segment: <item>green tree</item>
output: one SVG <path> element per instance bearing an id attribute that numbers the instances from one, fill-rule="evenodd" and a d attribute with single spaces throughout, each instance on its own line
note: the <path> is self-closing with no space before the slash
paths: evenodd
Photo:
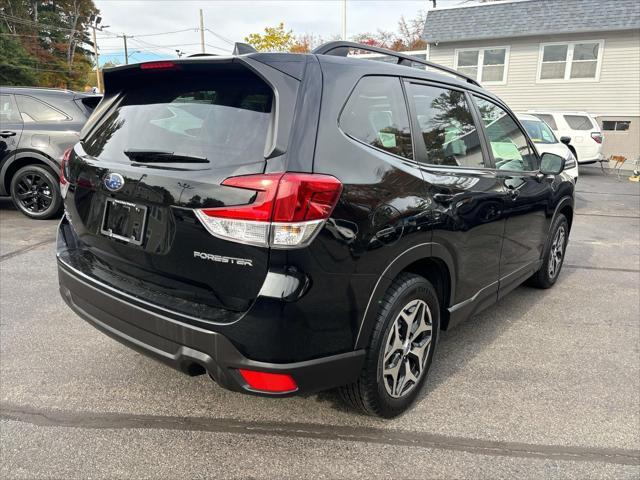
<path id="1" fill-rule="evenodd" d="M 12 37 L 7 30 L 4 25 L 0 25 L 0 85 L 22 85 L 31 86 L 37 84 L 37 77 L 34 68 L 29 66 L 34 64 L 35 58 L 27 52 L 16 38 Z"/>
<path id="2" fill-rule="evenodd" d="M 282 22 L 276 27 L 267 27 L 264 29 L 264 33 L 253 33 L 245 37 L 245 41 L 259 51 L 284 52 L 290 51 L 296 40 L 292 30 L 285 30 L 284 23 Z"/>
<path id="3" fill-rule="evenodd" d="M 88 72 L 92 69 L 92 53 L 89 49 L 92 45 L 87 32 L 91 16 L 99 13 L 92 0 L 3 0 L 0 4 L 3 25 L 11 35 L 1 35 L 5 37 L 10 37 L 16 42 L 29 54 L 30 58 L 20 62 L 22 70 L 32 70 L 36 85 L 83 89 Z M 2 55 L 1 64 L 5 58 L 13 58 Z M 14 63 L 12 59 L 5 63 Z"/>

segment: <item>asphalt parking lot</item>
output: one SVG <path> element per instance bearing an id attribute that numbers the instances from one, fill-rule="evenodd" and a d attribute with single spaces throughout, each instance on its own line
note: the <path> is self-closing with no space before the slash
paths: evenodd
<path id="1" fill-rule="evenodd" d="M 0 392 L 1 478 L 169 478 L 174 477 L 311 478 L 640 478 L 640 185 L 583 168 L 577 189 L 577 210 L 564 268 L 556 287 L 545 292 L 522 286 L 495 306 L 441 337 L 427 387 L 417 406 L 399 419 L 386 421 L 359 415 L 344 408 L 333 392 L 308 397 L 276 400 L 240 395 L 222 390 L 205 376 L 190 378 L 128 349 L 90 327 L 69 310 L 58 295 L 54 250 L 56 221 L 31 222 L 14 210 L 9 201 L 0 200 Z"/>

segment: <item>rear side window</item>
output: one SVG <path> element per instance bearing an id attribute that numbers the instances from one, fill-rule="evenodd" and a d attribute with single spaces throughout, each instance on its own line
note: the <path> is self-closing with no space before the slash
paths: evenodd
<path id="1" fill-rule="evenodd" d="M 4 95 L 0 95 L 0 124 L 9 123 L 22 123 L 22 120 L 11 95 L 2 94 Z"/>
<path id="2" fill-rule="evenodd" d="M 554 115 L 546 114 L 534 114 L 534 115 L 542 120 L 554 130 L 557 130 L 557 125 L 553 116 Z"/>
<path id="3" fill-rule="evenodd" d="M 121 100 L 106 116 L 104 120 L 84 140 L 84 149 L 91 156 L 118 161 L 152 161 L 155 154 L 198 159 L 220 167 L 264 160 L 264 152 L 272 115 L 273 94 L 269 86 L 253 73 L 247 72 L 219 72 L 206 77 L 186 77 L 174 82 L 138 87 L 126 92 Z"/>
<path id="4" fill-rule="evenodd" d="M 61 112 L 45 103 L 38 100 L 32 97 L 17 94 L 16 99 L 22 118 L 25 123 L 40 122 L 54 122 L 68 120 L 67 116 Z"/>
<path id="5" fill-rule="evenodd" d="M 565 120 L 571 129 L 576 130 L 591 130 L 594 128 L 592 123 L 589 117 L 581 115 L 564 115 Z"/>
<path id="6" fill-rule="evenodd" d="M 427 151 L 427 163 L 434 165 L 445 165 L 471 167 L 485 167 L 478 131 L 473 119 L 470 107 L 463 92 L 433 86 L 417 84 L 410 84 L 408 88 L 410 100 L 414 105 L 418 123 Z"/>
<path id="7" fill-rule="evenodd" d="M 408 113 L 399 78 L 391 77 L 376 77 L 372 76 L 362 78 L 357 85 L 344 108 L 339 121 L 341 130 L 349 136 L 366 144 L 393 154 L 412 159 L 413 152 Z"/>

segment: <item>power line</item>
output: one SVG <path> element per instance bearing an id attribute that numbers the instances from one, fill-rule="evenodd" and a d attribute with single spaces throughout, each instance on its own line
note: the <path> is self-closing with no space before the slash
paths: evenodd
<path id="1" fill-rule="evenodd" d="M 212 34 L 221 40 L 231 45 L 235 45 L 235 42 L 232 41 L 223 36 L 208 28 L 205 28 L 205 30 Z"/>
<path id="2" fill-rule="evenodd" d="M 185 32 L 190 31 L 196 31 L 199 29 L 195 28 L 189 28 L 185 29 L 175 31 L 163 32 L 162 32 L 147 34 L 140 34 L 130 35 L 132 36 L 127 35 L 128 38 L 145 37 L 162 35 L 166 35 Z"/>

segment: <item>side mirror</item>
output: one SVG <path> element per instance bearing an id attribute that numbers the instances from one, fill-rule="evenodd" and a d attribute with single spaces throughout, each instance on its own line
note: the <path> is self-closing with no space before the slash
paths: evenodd
<path id="1" fill-rule="evenodd" d="M 541 165 L 540 172 L 546 175 L 558 175 L 564 170 L 565 166 L 565 159 L 562 157 L 552 153 L 546 152 L 542 154 L 541 161 Z"/>
<path id="2" fill-rule="evenodd" d="M 569 145 L 571 141 L 571 137 L 569 136 L 561 136 L 560 139 L 561 142 L 566 145 Z"/>

